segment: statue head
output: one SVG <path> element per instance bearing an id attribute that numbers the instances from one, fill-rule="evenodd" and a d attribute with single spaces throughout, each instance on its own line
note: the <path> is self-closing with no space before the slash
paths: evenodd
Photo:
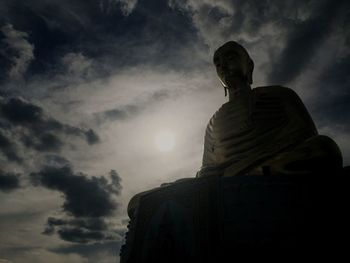
<path id="1" fill-rule="evenodd" d="M 230 88 L 236 80 L 244 81 L 248 85 L 252 84 L 252 75 L 254 67 L 254 64 L 248 53 L 245 48 L 236 42 L 230 41 L 220 47 L 215 51 L 213 61 L 215 65 L 218 75 L 222 84 L 226 88 Z"/>

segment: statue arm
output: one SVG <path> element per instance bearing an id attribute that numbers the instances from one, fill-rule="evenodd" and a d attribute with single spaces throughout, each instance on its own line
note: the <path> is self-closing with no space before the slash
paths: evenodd
<path id="1" fill-rule="evenodd" d="M 208 124 L 205 135 L 204 140 L 204 145 L 202 162 L 202 166 L 200 170 L 197 173 L 196 177 L 200 177 L 205 176 L 218 174 L 220 171 L 219 167 L 217 167 L 217 165 L 214 150 L 215 141 L 213 137 L 214 137 L 212 131 L 212 118 L 211 120 Z"/>
<path id="2" fill-rule="evenodd" d="M 213 156 L 213 154 L 211 150 L 213 147 L 213 140 L 211 137 L 210 130 L 209 132 L 209 127 L 207 127 L 204 139 L 204 146 L 202 162 L 202 167 L 204 167 L 214 163 Z M 208 126 L 210 125 L 209 123 Z"/>
<path id="3" fill-rule="evenodd" d="M 310 135 L 317 135 L 318 133 L 315 125 L 307 109 L 302 101 L 295 91 L 289 88 L 283 87 L 275 87 L 281 95 L 282 98 L 285 106 L 286 112 L 290 119 L 291 120 L 298 123 L 298 125 L 301 125 L 305 127 L 310 133 Z"/>

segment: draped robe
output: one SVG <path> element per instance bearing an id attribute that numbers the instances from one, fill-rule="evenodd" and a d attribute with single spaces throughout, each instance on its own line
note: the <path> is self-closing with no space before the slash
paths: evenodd
<path id="1" fill-rule="evenodd" d="M 317 130 L 306 108 L 296 93 L 291 89 L 279 86 L 270 86 L 266 87 L 258 87 L 250 91 L 250 96 L 241 98 L 239 97 L 222 105 L 220 109 L 215 113 L 208 123 L 205 136 L 203 160 L 201 169 L 196 176 L 200 177 L 214 175 L 232 176 L 247 172 L 265 161 L 282 152 L 294 147 L 307 139 L 317 135 Z"/>

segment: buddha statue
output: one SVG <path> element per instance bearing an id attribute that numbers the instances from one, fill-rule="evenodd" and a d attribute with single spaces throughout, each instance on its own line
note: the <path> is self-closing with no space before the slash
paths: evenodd
<path id="1" fill-rule="evenodd" d="M 219 78 L 225 90 L 229 95 L 229 101 L 221 106 L 208 123 L 205 136 L 203 160 L 201 168 L 196 177 L 215 176 L 255 175 L 264 174 L 276 175 L 311 174 L 317 172 L 334 171 L 342 168 L 342 155 L 336 143 L 327 136 L 319 135 L 313 121 L 298 95 L 291 89 L 280 86 L 268 86 L 251 88 L 254 64 L 247 51 L 238 43 L 231 41 L 226 43 L 215 52 L 213 61 Z"/>

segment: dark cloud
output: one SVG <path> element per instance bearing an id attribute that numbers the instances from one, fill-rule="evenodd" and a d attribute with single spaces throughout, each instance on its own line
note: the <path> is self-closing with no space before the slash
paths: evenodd
<path id="1" fill-rule="evenodd" d="M 45 230 L 44 229 L 43 234 L 47 235 L 51 235 L 55 233 L 55 226 L 61 226 L 67 224 L 68 221 L 63 219 L 51 217 L 50 216 L 47 220 L 47 222 Z"/>
<path id="2" fill-rule="evenodd" d="M 61 123 L 55 119 L 50 117 L 45 114 L 42 108 L 38 106 L 19 98 L 9 98 L 9 99 L 1 101 L 0 108 L 0 113 L 4 119 L 8 120 L 11 124 L 24 127 L 28 129 L 32 132 L 36 134 L 40 134 L 44 132 L 60 132 L 65 133 L 69 135 L 81 136 L 86 138 L 88 142 L 98 142 L 97 135 L 91 129 L 87 131 L 80 128 L 75 127 Z"/>
<path id="3" fill-rule="evenodd" d="M 133 118 L 137 116 L 141 113 L 147 108 L 149 108 L 153 106 L 157 103 L 161 102 L 167 99 L 175 99 L 179 95 L 176 91 L 162 90 L 158 90 L 146 96 L 141 100 L 135 103 L 113 108 L 102 112 L 96 113 L 95 116 L 96 121 L 100 124 L 106 121 L 110 121 L 127 120 Z"/>
<path id="4" fill-rule="evenodd" d="M 85 218 L 65 219 L 61 219 L 52 217 L 48 217 L 47 223 L 48 227 L 60 226 L 67 225 L 74 226 L 91 230 L 98 231 L 108 230 L 108 225 L 103 219 L 99 218 Z"/>
<path id="5" fill-rule="evenodd" d="M 311 106 L 311 109 L 320 127 L 332 127 L 337 130 L 341 129 L 341 132 L 348 133 L 350 132 L 350 125 L 349 121 L 350 117 L 350 92 L 349 88 L 350 82 L 348 71 L 350 67 L 350 54 L 341 58 L 334 64 L 326 68 L 326 69 L 321 75 L 316 85 L 318 90 L 317 94 L 317 98 Z"/>
<path id="6" fill-rule="evenodd" d="M 7 160 L 12 161 L 19 163 L 23 162 L 22 161 L 22 160 L 18 155 L 16 147 L 14 143 L 7 137 L 3 134 L 2 133 L 0 128 L 0 151 L 4 154 L 7 159 Z"/>
<path id="7" fill-rule="evenodd" d="M 65 200 L 62 207 L 66 215 L 66 218 L 59 218 L 49 217 L 43 234 L 50 235 L 57 233 L 61 239 L 71 242 L 80 243 L 85 243 L 109 240 L 114 240 L 119 237 L 112 228 L 110 224 L 106 223 L 105 218 L 114 215 L 118 208 L 118 204 L 114 198 L 120 194 L 122 189 L 121 182 L 121 178 L 115 170 L 111 170 L 109 174 L 109 181 L 104 177 L 89 177 L 81 173 L 74 173 L 73 169 L 69 166 L 60 167 L 54 166 L 43 168 L 40 172 L 30 174 L 33 184 L 39 186 L 39 185 L 62 192 Z"/>
<path id="8" fill-rule="evenodd" d="M 85 231 L 80 228 L 61 228 L 57 231 L 62 240 L 79 243 L 86 243 L 93 240 L 94 241 L 109 240 L 114 238 L 110 237 L 109 237 L 103 234 L 102 232 L 98 231 Z"/>
<path id="9" fill-rule="evenodd" d="M 102 243 L 86 244 L 76 244 L 67 246 L 63 246 L 56 248 L 51 249 L 52 252 L 54 252 L 62 254 L 70 254 L 74 253 L 82 255 L 84 257 L 90 258 L 97 254 L 103 254 L 105 253 L 114 256 L 115 259 L 122 244 L 122 241 L 107 241 Z"/>
<path id="10" fill-rule="evenodd" d="M 310 18 L 296 24 L 293 29 L 289 33 L 286 42 L 286 44 L 281 54 L 275 63 L 272 71 L 269 76 L 269 81 L 275 83 L 284 84 L 292 81 L 301 74 L 305 67 L 311 64 L 313 57 L 326 38 L 330 35 L 335 28 L 334 22 L 339 14 L 342 10 L 342 1 L 327 1 L 322 3 L 319 7 L 315 9 Z"/>
<path id="11" fill-rule="evenodd" d="M 90 129 L 89 130 L 84 132 L 84 133 L 86 137 L 87 141 L 90 145 L 95 144 L 101 141 L 100 140 L 100 139 L 98 135 L 96 134 L 94 130 Z"/>
<path id="12" fill-rule="evenodd" d="M 111 170 L 109 174 L 109 175 L 111 179 L 111 184 L 108 185 L 108 187 L 109 191 L 117 195 L 119 195 L 122 189 L 121 181 L 121 177 L 119 175 L 116 171 L 117 170 Z"/>
<path id="13" fill-rule="evenodd" d="M 205 1 L 193 0 L 169 0 L 169 5 L 175 9 L 179 9 L 183 12 L 192 17 L 195 25 L 204 39 L 209 44 L 215 43 L 221 45 L 223 41 L 234 40 L 244 42 L 244 44 L 259 44 L 259 41 L 266 36 L 264 31 L 267 25 L 272 24 L 281 28 L 288 29 L 290 25 L 299 20 L 301 16 L 313 9 L 320 1 L 311 0 L 305 1 L 289 1 L 267 0 L 209 0 Z M 217 48 L 217 46 L 212 46 L 212 48 Z"/>
<path id="14" fill-rule="evenodd" d="M 65 144 L 60 137 L 62 135 L 77 136 L 83 139 L 89 144 L 94 144 L 99 142 L 99 136 L 91 129 L 87 130 L 62 123 L 55 119 L 46 115 L 43 109 L 36 105 L 19 98 L 14 98 L 4 99 L 4 98 L 0 100 L 0 116 L 2 120 L 0 127 L 0 149 L 9 161 L 21 162 L 21 158 L 15 143 L 1 132 L 1 130 L 11 135 L 17 144 L 20 142 L 27 148 L 33 149 L 39 152 L 59 152 Z"/>
<path id="15" fill-rule="evenodd" d="M 63 210 L 72 215 L 78 217 L 99 217 L 112 215 L 117 209 L 117 204 L 113 199 L 112 193 L 117 193 L 111 190 L 122 186 L 114 186 L 109 183 L 105 177 L 94 177 L 96 176 L 88 177 L 87 175 L 80 173 L 75 174 L 70 166 L 60 167 L 50 167 L 46 166 L 39 173 L 31 173 L 32 182 L 36 185 L 41 185 L 50 189 L 59 191 L 63 193 L 65 198 L 65 201 L 63 205 Z M 113 183 L 117 183 L 115 179 Z"/>
<path id="16" fill-rule="evenodd" d="M 65 158 L 59 155 L 53 154 L 46 154 L 45 157 L 45 161 L 46 165 L 53 167 L 60 167 L 69 166 L 70 164 L 70 162 Z"/>
<path id="17" fill-rule="evenodd" d="M 35 138 L 31 136 L 25 135 L 21 138 L 23 143 L 26 147 L 34 149 L 40 152 L 59 151 L 60 151 L 63 145 L 62 141 L 55 135 L 51 133 L 43 133 L 45 134 L 41 134 Z"/>
<path id="18" fill-rule="evenodd" d="M 126 120 L 138 115 L 144 108 L 142 105 L 126 105 L 122 107 L 119 107 L 104 111 L 105 112 L 95 114 L 97 122 L 100 123 L 107 121 Z"/>
<path id="19" fill-rule="evenodd" d="M 349 121 L 350 117 L 350 92 L 349 88 L 350 84 L 350 77 L 348 73 L 350 66 L 350 47 L 349 43 L 350 35 L 350 9 L 344 9 L 342 14 L 336 18 L 339 20 L 336 33 L 337 38 L 337 43 L 331 43 L 328 48 L 332 56 L 332 63 L 325 63 L 323 69 L 314 81 L 314 88 L 316 91 L 313 97 L 313 103 L 309 106 L 320 128 L 325 128 L 335 133 L 339 133 L 348 134 L 350 131 L 350 125 Z M 343 15 L 347 13 L 347 17 Z"/>
<path id="20" fill-rule="evenodd" d="M 267 82 L 272 83 L 284 84 L 293 81 L 303 72 L 306 67 L 311 67 L 315 55 L 324 42 L 331 36 L 335 34 L 341 22 L 339 18 L 349 9 L 349 4 L 345 1 L 317 0 L 299 1 L 255 0 L 222 0 L 218 1 L 212 0 L 205 1 L 189 0 L 174 1 L 170 0 L 170 4 L 174 9 L 181 10 L 191 17 L 200 34 L 204 39 L 214 50 L 228 40 L 238 41 L 255 54 L 264 51 L 269 58 L 258 70 L 268 73 Z"/>
<path id="21" fill-rule="evenodd" d="M 17 79 L 22 77 L 26 70 L 29 65 L 34 58 L 33 52 L 34 48 L 28 40 L 28 33 L 15 30 L 11 24 L 4 24 L 0 29 L 0 60 L 4 60 L 0 65 L 4 65 L 3 69 L 8 69 L 7 73 L 6 70 L 0 73 L 0 78 L 5 77 L 5 72 L 11 78 Z"/>
<path id="22" fill-rule="evenodd" d="M 5 191 L 11 191 L 20 187 L 19 178 L 19 174 L 7 173 L 0 170 L 0 190 Z"/>
<path id="23" fill-rule="evenodd" d="M 181 69 L 187 66 L 182 62 L 187 60 L 189 46 L 194 48 L 198 37 L 189 17 L 181 12 L 173 10 L 168 6 L 167 1 L 150 0 L 146 1 L 138 1 L 130 14 L 126 15 L 125 3 L 131 1 L 96 1 L 92 0 L 62 1 L 58 2 L 50 1 L 31 1 L 30 5 L 18 0 L 8 2 L 4 2 L 0 15 L 3 22 L 22 32 L 28 32 L 29 41 L 34 47 L 35 60 L 31 61 L 26 75 L 28 79 L 34 75 L 46 73 L 54 74 L 60 71 L 64 71 L 66 66 L 61 64 L 62 58 L 68 54 L 82 54 L 86 57 L 95 60 L 90 66 L 101 75 L 107 74 L 111 70 L 141 63 Z"/>
<path id="24" fill-rule="evenodd" d="M 64 219 L 49 217 L 47 221 L 47 224 L 43 234 L 51 235 L 57 232 L 60 238 L 66 241 L 77 243 L 85 243 L 112 240 L 119 237 L 111 230 L 111 226 L 105 222 L 105 220 L 101 218 L 84 218 Z"/>
<path id="25" fill-rule="evenodd" d="M 21 99 L 17 98 L 11 98 L 2 103 L 0 107 L 2 113 L 4 118 L 15 124 L 27 124 L 34 125 L 43 122 L 43 110 L 39 107 L 30 103 L 26 102 Z"/>

